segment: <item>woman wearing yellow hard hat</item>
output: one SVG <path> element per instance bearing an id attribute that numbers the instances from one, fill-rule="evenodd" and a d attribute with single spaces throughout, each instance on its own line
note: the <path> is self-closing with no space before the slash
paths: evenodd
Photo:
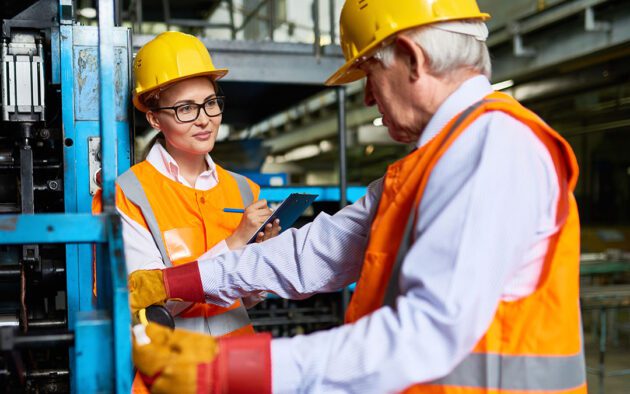
<path id="1" fill-rule="evenodd" d="M 213 149 L 222 118 L 224 99 L 218 91 L 217 80 L 226 75 L 228 70 L 215 67 L 208 51 L 200 40 L 188 34 L 168 31 L 159 35 L 139 49 L 134 63 L 135 87 L 133 94 L 134 107 L 145 113 L 150 126 L 160 132 L 145 159 L 117 178 L 117 209 L 122 217 L 127 266 L 130 273 L 142 269 L 162 269 L 173 266 L 179 269 L 179 275 L 187 276 L 187 263 L 197 260 L 202 254 L 210 256 L 243 246 L 272 212 L 264 200 L 258 200 L 259 186 L 243 176 L 227 171 L 213 161 L 209 154 Z M 175 316 L 175 326 L 218 336 L 247 334 L 254 332 L 244 305 L 253 304 L 260 299 L 253 297 L 224 308 L 208 304 L 174 302 L 166 306 Z M 257 235 L 257 240 L 261 241 L 277 234 L 278 224 Z M 223 211 L 227 208 L 243 208 L 243 214 Z M 133 392 L 139 392 L 143 389 L 136 380 Z"/>

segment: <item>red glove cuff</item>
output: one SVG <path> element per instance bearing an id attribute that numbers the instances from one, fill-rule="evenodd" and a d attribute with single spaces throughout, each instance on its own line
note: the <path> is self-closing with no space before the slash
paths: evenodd
<path id="1" fill-rule="evenodd" d="M 252 393 L 271 394 L 271 360 L 270 347 L 271 335 L 266 333 L 252 335 L 238 336 L 219 339 L 219 352 L 213 364 L 213 393 L 247 394 Z"/>
<path id="2" fill-rule="evenodd" d="M 184 301 L 204 303 L 205 301 L 204 293 L 197 261 L 170 268 L 163 270 L 163 279 L 167 295 L 169 299 L 180 299 Z"/>

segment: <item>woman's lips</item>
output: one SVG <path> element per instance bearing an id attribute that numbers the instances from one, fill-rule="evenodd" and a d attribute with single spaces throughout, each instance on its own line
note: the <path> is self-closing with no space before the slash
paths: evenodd
<path id="1" fill-rule="evenodd" d="M 202 133 L 198 133 L 193 135 L 194 138 L 198 140 L 205 141 L 211 138 L 212 132 L 204 132 Z"/>

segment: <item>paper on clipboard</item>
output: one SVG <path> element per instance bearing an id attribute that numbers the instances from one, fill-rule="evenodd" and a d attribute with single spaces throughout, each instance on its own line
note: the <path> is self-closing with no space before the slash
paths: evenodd
<path id="1" fill-rule="evenodd" d="M 264 231 L 266 225 L 273 222 L 276 218 L 280 220 L 280 225 L 283 231 L 291 227 L 295 221 L 299 218 L 307 207 L 311 205 L 314 200 L 319 196 L 315 194 L 292 193 L 279 205 L 273 213 L 257 230 L 253 235 L 248 242 L 248 244 L 255 242 L 257 234 Z"/>

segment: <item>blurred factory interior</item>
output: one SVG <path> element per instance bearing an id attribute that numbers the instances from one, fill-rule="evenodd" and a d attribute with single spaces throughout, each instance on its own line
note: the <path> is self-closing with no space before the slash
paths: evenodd
<path id="1" fill-rule="evenodd" d="M 116 221 L 91 216 L 91 200 L 96 189 L 95 174 L 103 164 L 104 185 L 141 158 L 155 132 L 130 102 L 132 58 L 139 48 L 162 31 L 177 30 L 199 36 L 210 51 L 215 64 L 231 71 L 218 85 L 227 99 L 213 159 L 224 167 L 247 176 L 262 186 L 262 197 L 276 203 L 292 192 L 311 192 L 321 195 L 297 226 L 323 211 L 331 213 L 363 196 L 368 183 L 382 176 L 388 164 L 408 153 L 412 147 L 392 142 L 376 108 L 363 105 L 363 81 L 336 88 L 325 87 L 323 81 L 344 62 L 337 29 L 342 0 L 22 0 L 0 0 L 2 83 L 0 139 L 0 382 L 8 393 L 89 392 L 79 389 L 87 379 L 108 391 L 115 391 L 117 371 L 128 369 L 129 342 L 120 335 L 128 325 L 124 274 L 114 269 L 124 264 Z M 622 393 L 630 391 L 630 81 L 630 2 L 626 0 L 479 0 L 479 6 L 493 15 L 489 23 L 494 88 L 510 94 L 532 109 L 569 141 L 579 161 L 580 179 L 576 192 L 582 225 L 581 286 L 589 388 L 594 393 Z M 283 337 L 340 325 L 352 288 L 296 302 L 271 297 L 250 312 L 255 327 Z M 110 263 L 98 269 L 98 296 L 93 291 L 93 254 Z M 106 119 L 99 116 L 99 104 L 112 115 Z"/>

